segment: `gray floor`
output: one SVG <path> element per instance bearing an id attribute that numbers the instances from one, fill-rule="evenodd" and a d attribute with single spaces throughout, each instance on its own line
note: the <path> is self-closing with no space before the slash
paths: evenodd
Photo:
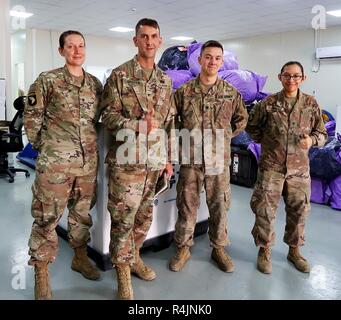
<path id="1" fill-rule="evenodd" d="M 177 299 L 181 300 L 194 299 L 336 299 L 341 299 L 341 211 L 336 211 L 326 206 L 312 204 L 312 211 L 307 221 L 306 232 L 307 242 L 302 251 L 312 264 L 311 274 L 303 274 L 295 270 L 286 259 L 287 247 L 282 241 L 285 221 L 282 202 L 276 225 L 277 243 L 272 250 L 273 270 L 272 275 L 263 275 L 255 269 L 257 251 L 250 233 L 254 219 L 249 207 L 249 201 L 252 189 L 232 185 L 232 207 L 229 214 L 229 228 L 231 244 L 229 251 L 235 263 L 235 271 L 232 275 L 221 272 L 210 259 L 210 250 L 207 234 L 197 237 L 192 252 L 192 257 L 185 269 L 178 273 L 171 272 L 167 268 L 168 259 L 175 253 L 174 245 L 159 252 L 146 251 L 143 255 L 144 260 L 156 269 L 158 278 L 148 283 L 133 277 L 135 299 Z M 30 214 L 31 190 L 30 188 L 34 178 L 34 171 L 30 170 L 32 174 L 29 179 L 19 172 L 13 184 L 9 184 L 6 179 L 0 177 L 0 210 L 1 214 L 0 235 L 0 299 L 33 299 L 33 269 L 27 266 L 27 243 L 32 221 Z M 60 252 L 56 261 L 50 268 L 53 293 L 55 299 L 115 299 L 116 295 L 115 275 L 113 271 L 102 272 L 102 279 L 96 282 L 90 281 L 70 269 L 70 265 L 73 253 L 64 240 L 60 239 Z"/>

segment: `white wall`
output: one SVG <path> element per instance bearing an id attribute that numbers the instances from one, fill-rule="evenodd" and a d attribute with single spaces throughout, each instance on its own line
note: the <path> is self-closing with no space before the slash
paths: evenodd
<path id="1" fill-rule="evenodd" d="M 21 64 L 25 64 L 26 58 L 26 31 L 20 31 L 11 35 L 11 61 L 12 83 L 12 96 L 14 100 L 18 95 L 19 84 L 20 80 L 18 77 L 21 74 L 19 69 Z M 23 87 L 19 89 L 25 89 L 24 85 Z"/>
<path id="2" fill-rule="evenodd" d="M 28 65 L 26 71 L 28 75 L 26 86 L 27 84 L 28 87 L 41 72 L 46 71 L 63 66 L 65 61 L 59 54 L 58 49 L 58 42 L 61 32 L 57 31 L 41 30 L 28 30 L 27 45 L 27 57 Z M 90 66 L 107 67 L 117 66 L 132 57 L 135 53 L 134 47 L 132 43 L 128 41 L 103 37 L 85 36 L 87 49 L 87 56 L 84 67 Z"/>
<path id="3" fill-rule="evenodd" d="M 12 72 L 13 78 L 11 84 L 13 100 L 17 97 L 18 86 L 17 71 L 16 65 L 19 63 L 24 63 L 25 72 L 24 87 L 25 93 L 27 93 L 29 87 L 41 72 L 46 71 L 63 66 L 65 61 L 59 54 L 58 49 L 58 43 L 61 32 L 57 31 L 33 29 L 28 29 L 12 34 L 11 39 Z M 136 54 L 137 50 L 134 45 L 132 40 L 125 40 L 106 37 L 100 37 L 85 35 L 87 50 L 87 56 L 84 67 L 112 68 L 116 67 L 130 59 Z M 157 54 L 156 61 L 161 57 L 163 50 L 168 47 L 161 47 Z M 13 109 L 12 104 L 9 109 Z"/>
<path id="4" fill-rule="evenodd" d="M 277 75 L 282 65 L 289 60 L 298 60 L 304 65 L 308 80 L 302 85 L 302 90 L 310 94 L 315 94 L 321 107 L 329 111 L 336 117 L 336 106 L 341 104 L 341 92 L 340 88 L 341 78 L 341 59 L 332 61 L 321 61 L 319 73 L 312 72 L 312 68 L 314 53 L 314 29 L 272 34 L 262 36 L 223 41 L 225 49 L 234 51 L 238 57 L 240 68 L 251 70 L 263 75 L 269 75 L 264 91 L 269 92 L 275 92 L 281 89 L 281 85 L 277 79 Z M 65 61 L 58 55 L 58 45 L 59 31 L 39 30 L 27 30 L 25 64 L 25 91 L 41 72 L 62 66 Z M 87 57 L 85 66 L 110 67 L 115 67 L 133 57 L 137 51 L 132 41 L 103 37 L 98 37 L 85 35 L 87 47 Z M 329 27 L 325 30 L 321 30 L 319 46 L 326 46 L 341 45 L 341 27 Z M 164 45 L 159 51 L 156 61 L 158 61 L 162 53 L 168 46 Z"/>
<path id="5" fill-rule="evenodd" d="M 280 33 L 254 37 L 222 41 L 225 49 L 235 52 L 238 58 L 240 68 L 251 70 L 263 75 L 268 75 L 268 79 L 265 87 L 263 91 L 268 92 L 276 92 L 281 89 L 281 85 L 277 78 L 280 69 L 284 63 L 290 60 L 298 60 L 303 64 L 307 78 L 306 82 L 302 86 L 302 90 L 309 94 L 313 94 L 314 91 L 321 108 L 328 110 L 336 119 L 336 106 L 341 104 L 341 59 L 330 61 L 322 61 L 320 65 L 320 70 L 316 73 L 312 72 L 313 59 L 314 55 L 314 29 Z M 325 30 L 321 30 L 319 47 L 341 45 L 341 27 L 329 27 Z"/>
<path id="6" fill-rule="evenodd" d="M 50 70 L 64 65 L 64 59 L 59 55 L 58 48 L 58 42 L 61 32 L 57 31 L 41 30 L 27 30 L 27 60 L 28 64 L 25 72 L 29 75 L 27 79 L 27 88 L 34 80 L 38 76 L 40 72 Z M 130 59 L 136 54 L 137 50 L 134 45 L 132 40 L 129 41 L 120 39 L 116 39 L 108 37 L 101 37 L 84 35 L 86 40 L 87 56 L 84 67 L 91 66 L 110 68 L 116 67 Z M 156 60 L 157 62 L 163 50 L 160 47 Z"/>
<path id="7" fill-rule="evenodd" d="M 10 39 L 10 24 L 9 9 L 10 5 L 9 0 L 2 0 L 0 3 L 0 78 L 5 79 L 5 91 L 4 89 L 5 96 L 0 97 L 0 119 L 12 119 L 13 112 L 10 107 L 12 101 L 11 92 L 11 62 Z M 6 105 L 6 110 L 4 109 Z"/>

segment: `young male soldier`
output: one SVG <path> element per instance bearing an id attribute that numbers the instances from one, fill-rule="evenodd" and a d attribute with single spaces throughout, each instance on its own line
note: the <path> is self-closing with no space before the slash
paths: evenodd
<path id="1" fill-rule="evenodd" d="M 98 114 L 102 86 L 98 79 L 83 70 L 82 66 L 85 59 L 85 41 L 83 35 L 77 31 L 66 31 L 59 37 L 59 52 L 65 59 L 65 66 L 51 71 L 41 73 L 34 83 L 30 87 L 24 114 L 24 125 L 29 141 L 39 153 L 36 165 L 36 176 L 32 189 L 33 194 L 32 209 L 32 215 L 34 219 L 29 243 L 30 265 L 35 265 L 35 299 L 52 299 L 49 280 L 48 263 L 53 262 L 56 257 L 58 245 L 58 239 L 55 229 L 68 202 L 68 237 L 70 245 L 76 251 L 70 267 L 92 281 L 99 279 L 100 275 L 98 271 L 90 262 L 87 256 L 87 243 L 90 239 L 89 229 L 92 225 L 92 220 L 89 213 L 92 199 L 95 190 L 97 169 L 97 136 L 95 126 Z"/>
<path id="2" fill-rule="evenodd" d="M 209 234 L 210 244 L 213 248 L 211 257 L 217 263 L 219 268 L 225 272 L 232 272 L 234 268 L 233 262 L 229 255 L 225 252 L 224 247 L 229 244 L 227 232 L 227 211 L 230 206 L 230 175 L 229 171 L 230 159 L 230 144 L 231 138 L 237 135 L 245 128 L 247 121 L 247 112 L 240 93 L 228 83 L 218 78 L 218 71 L 223 63 L 223 47 L 219 42 L 211 40 L 203 44 L 199 58 L 199 62 L 201 66 L 201 71 L 197 78 L 186 83 L 175 92 L 174 98 L 180 120 L 179 129 L 188 129 L 195 141 L 199 135 L 201 138 L 199 150 L 197 143 L 190 143 L 190 160 L 187 165 L 182 157 L 179 178 L 177 185 L 177 196 L 178 218 L 176 224 L 174 237 L 177 248 L 176 254 L 170 261 L 169 268 L 173 271 L 178 271 L 182 269 L 190 257 L 190 248 L 193 244 L 193 235 L 197 217 L 197 211 L 200 204 L 200 193 L 204 185 L 206 193 L 206 200 L 209 211 Z M 180 152 L 184 151 L 184 143 Z M 209 157 L 212 149 L 212 157 Z M 196 152 L 199 156 L 195 156 Z"/>
<path id="3" fill-rule="evenodd" d="M 153 209 L 152 205 L 157 179 L 165 169 L 170 179 L 173 171 L 172 166 L 164 161 L 153 161 L 149 158 L 145 161 L 139 157 L 145 154 L 137 144 L 133 162 L 122 163 L 122 152 L 123 143 L 119 136 L 123 132 L 129 132 L 142 141 L 146 134 L 153 133 L 153 129 L 165 129 L 169 134 L 174 125 L 174 117 L 175 111 L 172 111 L 170 100 L 172 87 L 171 80 L 154 63 L 156 53 L 162 42 L 159 25 L 155 20 L 145 18 L 140 20 L 136 26 L 136 31 L 133 41 L 139 52 L 134 58 L 113 70 L 105 86 L 103 94 L 103 109 L 102 119 L 104 124 L 113 135 L 114 139 L 113 145 L 106 158 L 110 168 L 108 209 L 111 216 L 111 229 L 110 252 L 113 265 L 116 269 L 118 285 L 118 299 L 133 299 L 133 291 L 130 274 L 132 273 L 144 280 L 153 280 L 156 276 L 155 270 L 144 264 L 141 258 L 139 252 L 149 230 L 152 220 Z M 148 147 L 152 147 L 152 142 L 148 135 L 147 143 Z M 145 124 L 146 130 L 142 129 Z"/>
<path id="4" fill-rule="evenodd" d="M 257 262 L 258 270 L 267 274 L 272 272 L 270 246 L 274 244 L 275 238 L 275 232 L 274 228 L 276 212 L 282 194 L 285 202 L 286 218 L 286 224 L 284 238 L 284 242 L 288 244 L 289 248 L 287 259 L 292 262 L 297 269 L 302 272 L 310 272 L 309 262 L 300 254 L 299 247 L 305 244 L 304 233 L 305 219 L 310 209 L 310 187 L 311 187 L 308 152 L 311 146 L 323 146 L 327 136 L 320 109 L 314 97 L 305 94 L 298 88 L 306 78 L 303 67 L 298 61 L 291 61 L 284 64 L 278 77 L 283 87 L 281 91 L 266 98 L 256 105 L 250 114 L 250 118 L 246 130 L 255 141 L 261 144 L 262 149 L 257 180 L 251 200 L 251 207 L 255 215 L 255 222 L 252 233 L 256 245 L 260 247 Z"/>

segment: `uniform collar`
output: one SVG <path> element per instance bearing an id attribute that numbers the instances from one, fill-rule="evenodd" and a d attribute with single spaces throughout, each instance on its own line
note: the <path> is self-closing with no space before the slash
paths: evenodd
<path id="1" fill-rule="evenodd" d="M 143 69 L 137 59 L 137 55 L 136 54 L 132 60 L 134 73 L 134 77 L 140 80 L 145 80 L 145 75 Z M 157 82 L 164 77 L 164 75 L 160 68 L 157 67 L 155 63 L 154 62 L 153 71 L 151 77 L 149 81 L 153 79 L 154 80 Z"/>
<path id="2" fill-rule="evenodd" d="M 70 84 L 74 85 L 80 88 L 83 85 L 78 85 L 80 84 L 76 81 L 75 80 L 74 76 L 72 76 L 68 69 L 66 65 L 64 65 L 63 70 L 65 81 Z M 86 84 L 85 83 L 89 84 L 89 77 L 88 75 L 82 67 L 84 78 L 84 82 L 82 83 Z"/>
<path id="3" fill-rule="evenodd" d="M 200 72 L 199 74 L 196 78 L 194 84 L 194 91 L 197 93 L 203 93 L 200 82 Z M 218 90 L 218 86 L 221 80 L 220 80 L 218 76 L 216 81 L 210 89 L 208 93 L 206 94 L 210 95 L 213 94 Z"/>
<path id="4" fill-rule="evenodd" d="M 284 90 L 281 90 L 278 94 L 278 99 L 277 99 L 279 104 L 282 106 L 284 106 L 286 103 L 285 99 Z M 297 99 L 297 103 L 302 104 L 303 100 L 303 94 L 301 90 L 299 89 L 298 88 Z"/>

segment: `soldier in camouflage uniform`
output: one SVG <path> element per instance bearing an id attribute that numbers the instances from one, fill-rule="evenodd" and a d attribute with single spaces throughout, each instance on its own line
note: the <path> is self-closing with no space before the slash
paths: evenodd
<path id="1" fill-rule="evenodd" d="M 292 61 L 284 64 L 278 77 L 283 87 L 282 91 L 268 97 L 256 105 L 251 112 L 246 130 L 255 141 L 261 144 L 262 149 L 257 180 L 251 200 L 251 207 L 255 215 L 255 222 L 252 232 L 256 245 L 260 247 L 257 263 L 257 268 L 264 273 L 272 273 L 270 246 L 274 244 L 275 236 L 275 218 L 281 195 L 283 195 L 286 213 L 286 224 L 284 236 L 284 241 L 289 247 L 288 260 L 292 262 L 296 268 L 302 272 L 310 272 L 309 262 L 300 253 L 298 248 L 304 244 L 304 231 L 305 221 L 310 209 L 310 189 L 311 183 L 310 179 L 308 151 L 311 146 L 323 146 L 327 136 L 320 110 L 315 98 L 300 91 L 299 87 L 306 78 L 302 65 L 298 62 Z"/>
<path id="2" fill-rule="evenodd" d="M 160 30 L 157 21 L 150 19 L 142 19 L 137 23 L 134 43 L 138 50 L 138 54 L 131 60 L 113 70 L 105 85 L 103 93 L 103 108 L 102 119 L 105 126 L 113 135 L 113 144 L 106 158 L 106 162 L 109 166 L 109 184 L 108 207 L 111 217 L 111 230 L 110 251 L 112 263 L 116 270 L 118 285 L 118 299 L 133 299 L 133 293 L 130 272 L 145 280 L 153 280 L 156 276 L 154 270 L 145 264 L 140 257 L 139 251 L 145 239 L 151 224 L 153 210 L 152 203 L 155 192 L 156 183 L 161 173 L 165 170 L 170 179 L 173 171 L 172 165 L 167 163 L 167 157 L 162 160 L 151 152 L 145 160 L 145 152 L 140 145 L 147 145 L 149 151 L 154 143 L 150 138 L 146 139 L 146 134 L 152 134 L 157 129 L 164 129 L 169 133 L 174 126 L 174 117 L 175 111 L 172 111 L 170 101 L 172 84 L 170 78 L 155 65 L 154 61 L 157 50 L 161 44 Z M 134 161 L 124 161 L 121 151 L 124 146 L 123 140 L 118 136 L 125 132 L 130 133 L 139 140 L 128 151 L 134 150 L 133 155 Z"/>
<path id="3" fill-rule="evenodd" d="M 232 272 L 234 268 L 233 261 L 224 249 L 229 243 L 227 228 L 227 212 L 230 206 L 230 175 L 229 171 L 230 159 L 230 146 L 231 138 L 237 135 L 245 128 L 247 121 L 247 112 L 240 93 L 228 83 L 218 78 L 218 71 L 223 63 L 223 47 L 219 42 L 211 40 L 203 44 L 199 58 L 201 66 L 201 71 L 198 77 L 186 83 L 173 94 L 178 113 L 179 121 L 179 129 L 189 129 L 195 141 L 197 136 L 201 137 L 200 143 L 190 143 L 190 158 L 185 160 L 184 143 L 181 144 L 181 165 L 177 189 L 177 196 L 178 218 L 176 224 L 174 237 L 177 248 L 176 255 L 170 260 L 169 269 L 176 272 L 182 269 L 190 257 L 190 248 L 193 244 L 193 235 L 197 217 L 197 213 L 200 203 L 200 193 L 204 185 L 206 193 L 206 201 L 209 211 L 209 232 L 210 244 L 213 248 L 211 257 L 217 263 L 219 268 L 225 272 Z"/>
<path id="4" fill-rule="evenodd" d="M 68 236 L 69 242 L 75 253 L 71 266 L 73 270 L 81 272 L 84 277 L 94 280 L 99 279 L 100 275 L 98 271 L 90 262 L 87 256 L 87 243 L 90 239 L 89 229 L 92 225 L 92 220 L 89 212 L 96 185 L 97 164 L 98 160 L 97 143 L 97 137 L 95 125 L 98 117 L 102 86 L 98 79 L 83 70 L 82 65 L 85 58 L 85 41 L 83 35 L 77 31 L 67 31 L 61 34 L 59 41 L 59 52 L 65 59 L 66 63 L 64 67 L 41 73 L 34 83 L 30 87 L 24 114 L 24 125 L 29 141 L 39 153 L 36 163 L 36 176 L 33 186 L 32 215 L 34 219 L 29 243 L 30 265 L 35 266 L 35 299 L 51 299 L 51 292 L 48 271 L 48 263 L 53 262 L 56 257 L 58 246 L 58 239 L 55 229 L 67 205 L 69 210 L 68 221 Z"/>

